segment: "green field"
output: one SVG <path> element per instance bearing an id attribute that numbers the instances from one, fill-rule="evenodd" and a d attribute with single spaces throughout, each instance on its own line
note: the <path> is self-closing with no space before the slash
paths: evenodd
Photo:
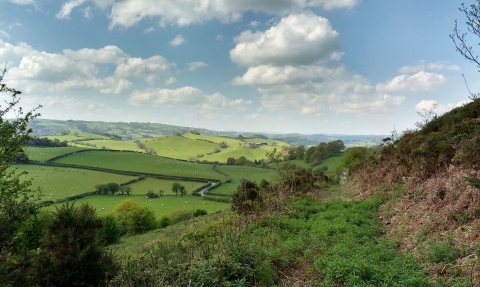
<path id="1" fill-rule="evenodd" d="M 179 210 L 192 211 L 199 209 L 203 209 L 210 213 L 217 211 L 229 209 L 231 204 L 205 200 L 199 196 L 194 196 L 190 195 L 186 196 L 177 196 L 167 195 L 152 199 L 148 199 L 143 195 L 120 196 L 100 195 L 93 195 L 77 199 L 75 202 L 76 206 L 82 203 L 88 203 L 94 207 L 100 216 L 106 215 L 112 212 L 115 206 L 124 200 L 128 199 L 132 199 L 139 203 L 142 206 L 150 207 L 154 211 L 157 218 L 163 215 L 167 215 Z M 61 206 L 61 203 L 44 207 L 49 210 L 55 210 L 55 208 Z"/>
<path id="2" fill-rule="evenodd" d="M 104 139 L 106 140 L 94 140 L 82 141 L 75 143 L 71 144 L 77 146 L 82 147 L 87 146 L 83 143 L 85 143 L 89 145 L 95 145 L 95 148 L 101 149 L 100 148 L 104 147 L 108 149 L 119 150 L 133 151 L 140 152 L 144 152 L 142 149 L 138 148 L 135 142 L 131 141 L 120 141 L 108 139 Z"/>
<path id="3" fill-rule="evenodd" d="M 26 155 L 27 155 L 30 160 L 41 161 L 45 161 L 57 156 L 77 151 L 82 150 L 88 149 L 88 147 L 81 148 L 77 147 L 26 147 L 25 150 Z"/>
<path id="4" fill-rule="evenodd" d="M 271 169 L 256 168 L 252 167 L 240 166 L 217 165 L 216 169 L 229 175 L 232 181 L 229 183 L 223 183 L 218 187 L 212 189 L 212 192 L 216 193 L 231 194 L 235 192 L 242 178 L 244 178 L 260 183 L 261 179 L 272 180 L 276 175 L 275 170 Z"/>
<path id="5" fill-rule="evenodd" d="M 138 172 L 159 174 L 177 176 L 218 180 L 224 180 L 224 176 L 222 176 L 213 170 L 211 165 L 186 162 L 141 153 L 92 150 L 93 151 L 84 152 L 80 154 L 76 154 L 55 160 L 55 162 L 104 168 L 118 170 Z"/>
<path id="6" fill-rule="evenodd" d="M 144 139 L 141 140 L 146 146 L 154 149 L 157 153 L 157 155 L 172 158 L 187 160 L 191 157 L 196 158 L 197 154 L 201 154 L 205 155 L 208 153 L 213 153 L 215 149 L 220 145 L 205 141 L 199 141 L 191 139 L 186 138 L 182 136 L 169 136 L 165 137 Z"/>
<path id="7" fill-rule="evenodd" d="M 169 195 L 173 194 L 171 190 L 173 183 L 178 183 L 185 186 L 187 193 L 191 195 L 191 191 L 207 184 L 204 182 L 181 181 L 177 180 L 158 179 L 156 178 L 145 178 L 145 179 L 135 182 L 129 185 L 132 189 L 131 195 L 146 195 L 147 191 L 151 190 L 157 193 L 162 189 L 165 193 L 165 194 Z"/>
<path id="8" fill-rule="evenodd" d="M 61 141 L 67 141 L 82 140 L 90 138 L 97 138 L 110 139 L 106 136 L 102 135 L 93 133 L 83 132 L 78 132 L 78 136 L 76 136 L 72 133 L 71 133 L 67 135 L 60 135 L 46 136 L 44 137 L 48 138 L 52 140 L 54 139 L 58 139 Z"/>
<path id="9" fill-rule="evenodd" d="M 22 165 L 15 165 L 19 172 L 26 171 L 30 173 L 21 177 L 24 179 L 32 179 L 32 188 L 41 187 L 43 194 L 41 200 L 55 200 L 82 193 L 95 191 L 94 186 L 98 184 L 105 184 L 111 182 L 120 183 L 137 178 L 135 177 L 102 172 L 72 168 L 32 165 L 24 164 Z"/>

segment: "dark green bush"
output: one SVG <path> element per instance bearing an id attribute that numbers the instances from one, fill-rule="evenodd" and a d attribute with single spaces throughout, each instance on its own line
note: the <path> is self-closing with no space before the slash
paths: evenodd
<path id="1" fill-rule="evenodd" d="M 103 246 L 107 246 L 116 243 L 120 240 L 120 235 L 121 237 L 119 226 L 118 228 L 117 222 L 114 216 L 112 215 L 108 215 L 102 218 L 103 222 L 103 227 L 98 230 L 97 238 L 99 243 Z"/>

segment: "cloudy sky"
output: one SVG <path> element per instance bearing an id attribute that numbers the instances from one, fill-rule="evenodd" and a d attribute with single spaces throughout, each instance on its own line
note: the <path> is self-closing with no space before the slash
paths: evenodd
<path id="1" fill-rule="evenodd" d="M 462 77 L 463 73 L 472 91 L 480 91 L 477 68 L 459 56 L 449 36 L 457 18 L 461 30 L 466 30 L 464 16 L 458 9 L 464 0 L 263 0 L 0 0 L 0 62 L 7 65 L 6 84 L 23 92 L 22 106 L 29 108 L 41 104 L 42 118 L 134 122 L 153 122 L 218 130 L 278 132 L 362 134 L 387 134 L 395 128 L 400 131 L 412 127 L 420 119 L 416 112 L 436 103 L 439 114 L 467 101 L 469 95 Z M 475 48 L 480 39 L 470 38 Z"/>

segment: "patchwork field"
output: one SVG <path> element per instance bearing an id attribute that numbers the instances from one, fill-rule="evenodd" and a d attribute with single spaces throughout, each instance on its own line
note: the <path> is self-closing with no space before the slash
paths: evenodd
<path id="1" fill-rule="evenodd" d="M 95 148 L 99 149 L 103 147 L 108 148 L 106 149 L 121 150 L 140 152 L 144 152 L 142 149 L 138 148 L 138 147 L 135 142 L 131 141 L 120 141 L 108 139 L 104 139 L 106 140 L 94 140 L 82 141 L 75 143 L 71 144 L 80 147 L 87 147 L 87 145 L 92 146 L 93 144 Z"/>
<path id="2" fill-rule="evenodd" d="M 205 200 L 199 196 L 177 196 L 167 195 L 152 199 L 148 199 L 143 195 L 120 196 L 100 195 L 93 195 L 75 200 L 75 204 L 78 205 L 84 203 L 88 203 L 94 207 L 100 216 L 111 214 L 115 206 L 124 200 L 129 199 L 133 199 L 141 205 L 151 208 L 155 211 L 155 215 L 158 219 L 161 216 L 170 214 L 178 210 L 193 211 L 197 209 L 203 209 L 210 213 L 217 211 L 225 210 L 230 208 L 230 204 Z M 55 210 L 56 207 L 61 206 L 61 204 L 55 204 L 44 208 L 51 210 Z"/>
<path id="3" fill-rule="evenodd" d="M 166 195 L 172 195 L 173 193 L 171 188 L 173 183 L 178 183 L 182 185 L 186 188 L 187 193 L 190 195 L 192 191 L 206 184 L 205 182 L 197 182 L 187 181 L 171 180 L 152 178 L 146 178 L 128 185 L 132 188 L 131 195 L 146 195 L 147 191 L 151 190 L 157 193 L 162 189 Z"/>
<path id="4" fill-rule="evenodd" d="M 74 152 L 82 150 L 88 149 L 88 147 L 48 147 L 26 147 L 25 150 L 26 155 L 27 155 L 30 160 L 41 161 L 45 161 L 57 156 Z"/>
<path id="5" fill-rule="evenodd" d="M 60 135 L 46 136 L 44 137 L 48 138 L 52 140 L 54 139 L 58 139 L 61 141 L 68 141 L 68 142 L 76 140 L 84 140 L 90 138 L 95 138 L 110 139 L 107 136 L 93 133 L 83 132 L 78 132 L 78 135 L 76 136 L 72 133 L 65 135 Z"/>
<path id="6" fill-rule="evenodd" d="M 23 176 L 24 179 L 32 179 L 32 188 L 41 187 L 44 195 L 42 196 L 41 200 L 55 200 L 78 194 L 95 191 L 94 186 L 98 184 L 105 184 L 111 182 L 119 183 L 128 181 L 137 178 L 135 177 L 108 173 L 81 169 L 45 166 L 22 164 L 24 165 L 15 165 L 19 172 L 27 171 L 29 174 Z"/>
<path id="7" fill-rule="evenodd" d="M 215 149 L 220 145 L 205 141 L 198 141 L 193 139 L 189 139 L 182 136 L 167 136 L 169 137 L 153 138 L 139 140 L 142 142 L 148 147 L 153 148 L 157 153 L 157 155 L 172 158 L 187 160 L 191 157 L 196 158 L 197 154 L 202 154 L 213 153 Z"/>
<path id="8" fill-rule="evenodd" d="M 95 150 L 85 152 L 72 155 L 55 160 L 55 162 L 69 164 L 73 164 L 96 167 L 118 170 L 178 176 L 197 178 L 202 178 L 216 180 L 224 180 L 225 177 L 214 171 L 211 165 L 194 163 L 187 162 L 139 153 L 127 152 L 119 152 Z"/>

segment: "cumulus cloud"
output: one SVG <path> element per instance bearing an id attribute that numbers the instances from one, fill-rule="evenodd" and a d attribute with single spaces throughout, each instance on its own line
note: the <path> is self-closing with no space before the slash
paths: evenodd
<path id="1" fill-rule="evenodd" d="M 42 52 L 34 49 L 29 45 L 22 43 L 14 45 L 0 40 L 0 57 L 8 60 L 12 65 L 7 72 L 6 77 L 15 86 L 21 86 L 25 92 L 52 92 L 94 90 L 104 94 L 121 94 L 130 91 L 133 85 L 128 79 L 132 77 L 142 78 L 149 83 L 155 83 L 161 75 L 169 76 L 171 68 L 176 66 L 160 56 L 155 56 L 145 59 L 131 57 L 115 46 L 107 46 L 97 49 L 64 50 L 62 54 Z M 106 64 L 115 69 L 110 75 L 98 76 L 107 73 L 103 66 L 101 74 L 98 64 Z"/>
<path id="2" fill-rule="evenodd" d="M 146 29 L 145 29 L 143 33 L 147 34 L 152 32 L 156 30 L 155 29 L 154 27 L 150 27 Z"/>
<path id="3" fill-rule="evenodd" d="M 187 86 L 176 89 L 155 89 L 137 90 L 132 93 L 129 99 L 129 103 L 132 105 L 144 105 L 160 107 L 194 107 L 203 113 L 208 113 L 214 110 L 218 110 L 224 108 L 239 110 L 245 110 L 245 106 L 251 104 L 251 101 L 247 101 L 243 99 L 237 99 L 231 100 L 218 93 L 207 95 L 199 89 L 191 86 Z"/>
<path id="4" fill-rule="evenodd" d="M 166 78 L 165 85 L 170 85 L 176 82 L 176 78 L 172 77 L 169 77 L 167 80 Z"/>
<path id="5" fill-rule="evenodd" d="M 407 74 L 400 75 L 386 82 L 377 85 L 377 90 L 385 92 L 403 92 L 407 91 L 411 92 L 424 91 L 432 91 L 441 87 L 447 81 L 446 77 L 440 74 L 425 72 L 421 71 L 417 73 L 412 75 L 405 75 Z"/>
<path id="6" fill-rule="evenodd" d="M 0 38 L 4 38 L 9 39 L 10 37 L 10 35 L 5 31 L 0 29 Z"/>
<path id="7" fill-rule="evenodd" d="M 362 76 L 350 73 L 343 66 L 327 67 L 318 65 L 298 66 L 277 66 L 263 65 L 249 68 L 243 76 L 235 78 L 231 83 L 235 85 L 246 85 L 257 87 L 262 96 L 261 103 L 264 108 L 273 111 L 280 111 L 305 115 L 319 116 L 325 113 L 334 112 L 357 114 L 384 114 L 403 103 L 405 98 L 377 92 L 375 88 Z"/>
<path id="8" fill-rule="evenodd" d="M 168 43 L 173 46 L 178 46 L 184 43 L 185 42 L 185 38 L 181 35 L 178 35 Z"/>
<path id="9" fill-rule="evenodd" d="M 208 66 L 209 65 L 203 62 L 190 62 L 192 63 L 188 63 L 189 69 L 191 71 L 193 71 L 199 68 Z"/>
<path id="10" fill-rule="evenodd" d="M 471 102 L 471 100 L 467 101 L 463 101 L 455 103 L 439 103 L 438 101 L 434 100 L 423 100 L 416 104 L 415 106 L 415 110 L 420 113 L 424 111 L 427 111 L 432 110 L 436 113 L 438 114 L 442 114 L 449 111 L 454 108 L 463 106 L 464 105 L 470 102 Z"/>
<path id="11" fill-rule="evenodd" d="M 57 13 L 56 17 L 59 19 L 69 18 L 71 13 L 74 8 L 83 4 L 87 0 L 70 0 L 70 1 L 63 3 L 61 8 L 59 12 Z"/>
<path id="12" fill-rule="evenodd" d="M 169 63 L 166 59 L 160 56 L 154 56 L 146 59 L 138 58 L 128 58 L 126 61 L 119 64 L 116 69 L 114 75 L 120 77 L 136 77 L 145 79 L 148 83 L 153 84 L 158 78 L 158 74 L 168 74 L 173 64 Z"/>
<path id="13" fill-rule="evenodd" d="M 311 8 L 322 8 L 328 10 L 342 8 L 351 8 L 358 4 L 359 0 L 306 0 L 258 1 L 250 0 L 242 1 L 220 0 L 178 0 L 174 1 L 166 0 L 122 0 L 118 1 L 108 0 L 90 0 L 100 7 L 103 8 L 109 7 L 110 28 L 118 26 L 129 28 L 145 18 L 157 18 L 161 26 L 172 24 L 180 26 L 186 26 L 216 19 L 222 22 L 229 23 L 239 21 L 242 17 L 242 13 L 249 11 L 278 15 L 285 15 L 294 12 L 299 12 L 307 10 Z M 70 0 L 62 5 L 61 9 L 56 16 L 59 18 L 68 18 L 73 9 L 87 0 Z M 17 1 L 29 1 L 27 0 L 14 0 Z"/>
<path id="14" fill-rule="evenodd" d="M 400 68 L 399 71 L 400 74 L 408 74 L 415 73 L 423 71 L 431 70 L 442 71 L 459 71 L 460 67 L 456 65 L 452 65 L 445 62 L 440 62 L 428 63 L 422 62 L 418 65 L 410 66 L 405 66 Z"/>
<path id="15" fill-rule="evenodd" d="M 281 19 L 281 22 L 264 32 L 253 32 L 249 30 L 242 32 L 239 36 L 235 37 L 236 47 L 230 51 L 230 56 L 233 62 L 247 66 L 267 64 L 278 65 L 301 65 L 310 64 L 321 59 L 327 59 L 340 48 L 340 44 L 339 35 L 331 26 L 328 19 L 308 13 L 310 14 L 304 14 L 290 15 Z"/>

